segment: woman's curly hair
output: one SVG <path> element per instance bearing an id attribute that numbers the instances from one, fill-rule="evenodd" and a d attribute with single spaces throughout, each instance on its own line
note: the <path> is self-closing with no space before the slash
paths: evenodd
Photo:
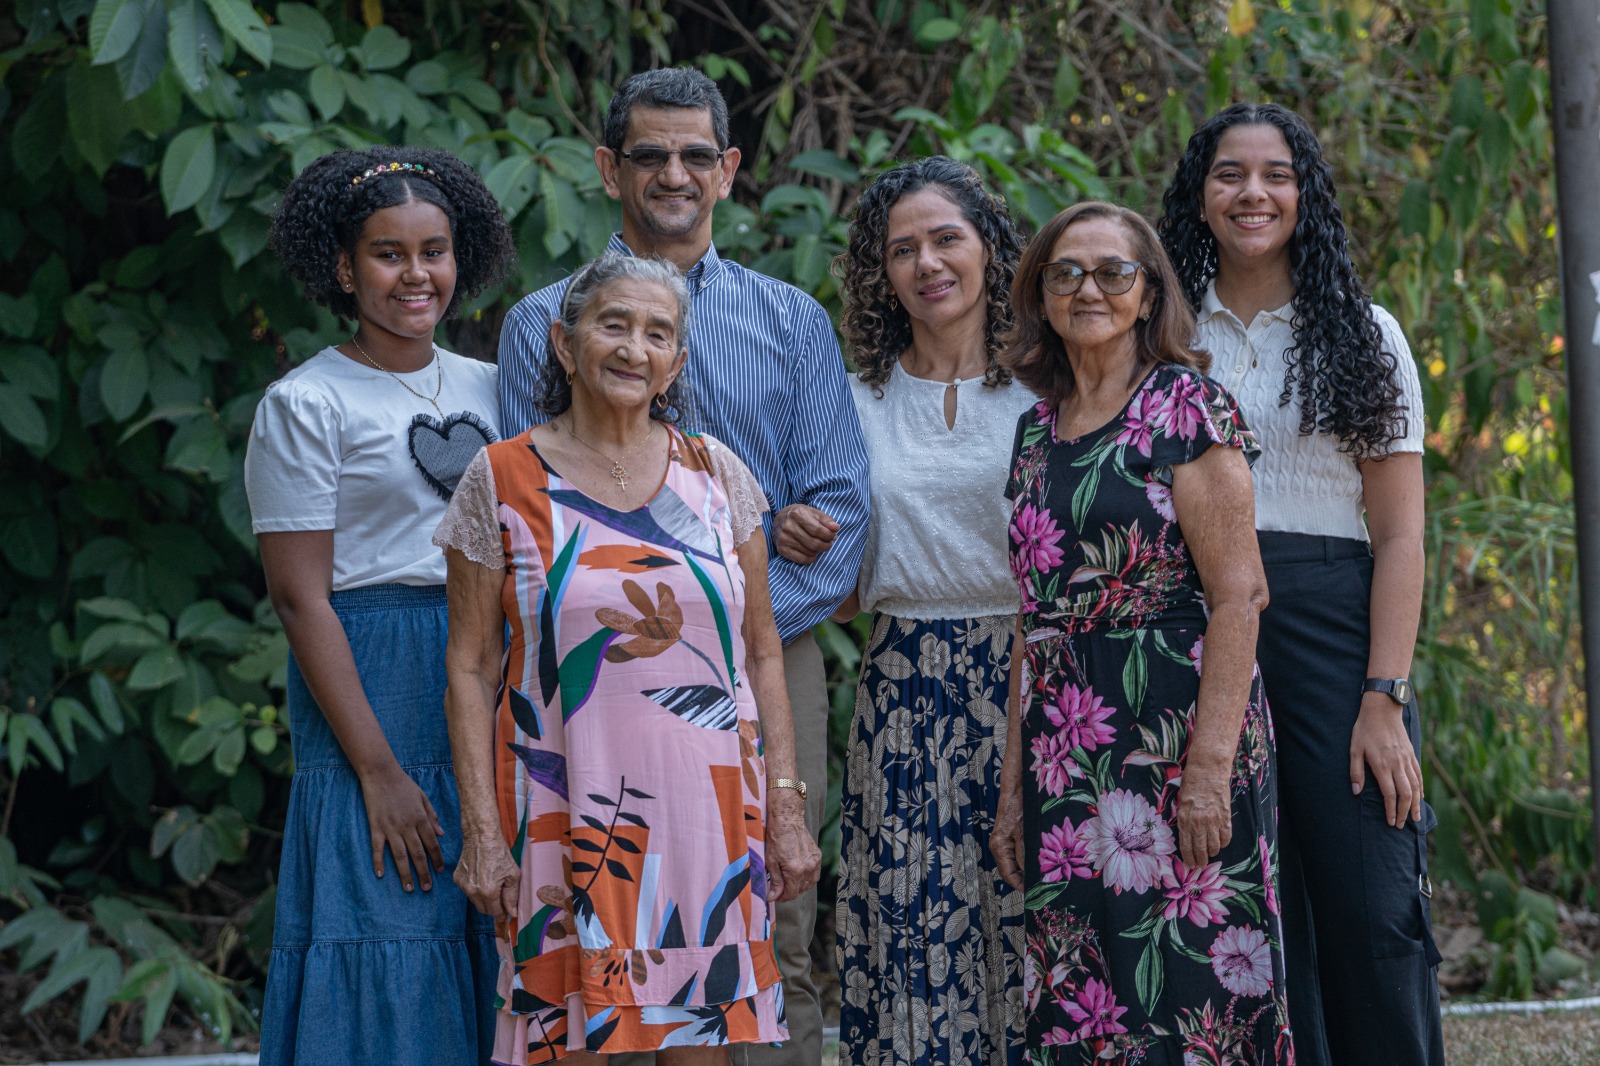
<path id="1" fill-rule="evenodd" d="M 357 319 L 357 299 L 341 287 L 336 271 L 341 251 L 352 256 L 367 219 L 376 211 L 416 200 L 436 205 L 449 220 L 457 274 L 456 287 L 443 317 L 452 317 L 461 303 L 503 278 L 514 260 L 514 244 L 502 210 L 477 173 L 450 153 L 438 150 L 382 146 L 363 150 L 339 150 L 316 159 L 291 181 L 273 218 L 268 240 L 286 272 L 301 284 L 308 297 L 347 321 Z M 371 168 L 396 162 L 423 166 L 424 172 L 409 169 L 385 172 L 351 183 Z"/>
<path id="2" fill-rule="evenodd" d="M 896 300 L 884 263 L 890 210 L 905 196 L 931 187 L 947 197 L 981 236 L 986 252 L 987 314 L 985 344 L 988 360 L 984 382 L 991 387 L 1010 383 L 1011 371 L 999 362 L 1004 336 L 1012 327 L 1011 286 L 1025 241 L 1013 225 L 1006 202 L 986 189 L 974 168 L 944 156 L 933 156 L 895 166 L 878 177 L 861 196 L 849 229 L 848 250 L 835 261 L 835 272 L 840 275 L 844 309 L 840 329 L 862 381 L 880 392 L 897 361 L 913 341 L 909 314 Z"/>
<path id="3" fill-rule="evenodd" d="M 1358 457 L 1384 455 L 1407 431 L 1397 378 L 1397 355 L 1385 350 L 1369 297 L 1348 254 L 1348 241 L 1330 167 L 1310 126 L 1295 112 L 1274 104 L 1235 104 L 1213 116 L 1192 135 L 1164 197 L 1164 213 L 1157 226 L 1191 306 L 1198 313 L 1207 287 L 1220 269 L 1216 240 L 1209 224 L 1201 218 L 1205 182 L 1224 132 L 1239 125 L 1269 125 L 1279 130 L 1289 148 L 1298 183 L 1298 217 L 1289 248 L 1293 289 L 1293 345 L 1285 353 L 1287 371 L 1280 406 L 1299 396 L 1301 435 L 1322 431 L 1338 438 L 1344 451 Z"/>
<path id="4" fill-rule="evenodd" d="M 1179 294 L 1179 282 L 1152 226 L 1138 213 L 1121 205 L 1100 201 L 1084 201 L 1063 210 L 1043 226 L 1029 245 L 1017 270 L 1012 296 L 1017 324 L 1008 336 L 1004 357 L 1018 380 L 1054 408 L 1073 394 L 1077 384 L 1064 342 L 1046 316 L 1043 273 L 1064 233 L 1073 223 L 1100 218 L 1115 221 L 1123 227 L 1151 300 L 1149 312 L 1132 325 L 1135 356 L 1128 381 L 1131 387 L 1147 369 L 1159 364 L 1184 365 L 1205 374 L 1210 368 L 1210 355 L 1191 346 L 1195 331 L 1194 315 Z"/>

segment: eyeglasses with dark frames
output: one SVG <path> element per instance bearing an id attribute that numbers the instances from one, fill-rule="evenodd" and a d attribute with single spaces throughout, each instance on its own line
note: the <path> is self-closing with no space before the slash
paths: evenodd
<path id="1" fill-rule="evenodd" d="M 1133 287 L 1137 275 L 1143 265 L 1136 262 L 1118 261 L 1102 264 L 1087 271 L 1073 264 L 1057 262 L 1047 264 L 1042 268 L 1041 279 L 1044 287 L 1053 294 L 1060 296 L 1069 296 L 1078 292 L 1086 278 L 1092 275 L 1101 292 L 1109 296 L 1120 295 L 1127 292 Z"/>
<path id="2" fill-rule="evenodd" d="M 618 150 L 617 154 L 641 173 L 654 173 L 663 169 L 671 156 L 677 155 L 686 170 L 696 172 L 708 172 L 720 165 L 726 152 L 707 146 L 696 146 L 673 150 L 655 147 L 641 147 L 628 151 Z"/>

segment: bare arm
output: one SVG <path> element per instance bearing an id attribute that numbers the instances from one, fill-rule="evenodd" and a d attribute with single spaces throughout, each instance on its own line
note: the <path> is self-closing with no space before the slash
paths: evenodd
<path id="1" fill-rule="evenodd" d="M 1419 623 L 1425 566 L 1422 456 L 1418 453 L 1395 453 L 1383 459 L 1361 461 L 1363 496 L 1374 559 L 1367 677 L 1398 678 L 1409 676 Z M 1364 692 L 1351 741 L 1350 776 L 1353 792 L 1359 795 L 1365 783 L 1365 770 L 1369 765 L 1385 799 L 1388 823 L 1398 828 L 1404 825 L 1407 816 L 1420 820 L 1423 794 L 1420 765 L 1405 728 L 1401 709 L 1384 693 Z"/>
<path id="2" fill-rule="evenodd" d="M 1020 611 L 1012 643 L 1011 666 L 1007 705 L 1007 736 L 1000 777 L 1000 790 L 995 825 L 990 838 L 990 849 L 1001 877 L 1014 889 L 1024 891 L 1025 856 L 1022 829 L 1022 733 L 1020 723 L 1023 697 L 1022 680 L 1026 648 Z"/>
<path id="3" fill-rule="evenodd" d="M 330 603 L 333 551 L 333 530 L 260 533 L 258 540 L 269 593 L 306 683 L 359 779 L 369 823 L 372 868 L 380 879 L 384 874 L 384 847 L 390 848 L 406 892 L 413 890 L 413 870 L 424 891 L 432 888 L 431 872 L 444 868 L 438 839 L 444 831 L 426 794 L 399 766 L 365 695 L 346 634 Z"/>
<path id="4" fill-rule="evenodd" d="M 1253 677 L 1259 616 L 1269 598 L 1255 533 L 1252 485 L 1246 460 L 1239 448 L 1210 447 L 1194 461 L 1173 468 L 1173 500 L 1177 518 L 1204 589 L 1209 616 L 1204 639 L 1201 674 L 1194 723 L 1184 763 L 1178 810 L 1179 851 L 1186 865 L 1198 869 L 1232 840 L 1230 780 Z"/>
<path id="5" fill-rule="evenodd" d="M 804 803 L 795 789 L 770 787 L 770 783 L 780 778 L 797 779 L 792 719 L 783 670 L 783 648 L 773 616 L 767 579 L 767 556 L 763 532 L 758 528 L 737 552 L 746 583 L 743 628 L 746 651 L 746 671 L 756 701 L 762 729 L 764 761 L 768 786 L 767 799 L 766 861 L 769 885 L 768 899 L 780 902 L 795 898 L 816 883 L 820 870 L 821 855 L 804 822 Z M 808 782 L 808 787 L 826 787 L 825 782 Z"/>
<path id="6" fill-rule="evenodd" d="M 521 870 L 512 862 L 498 810 L 494 782 L 495 696 L 500 682 L 504 621 L 500 598 L 505 569 L 488 567 L 472 561 L 456 549 L 446 549 L 450 627 L 446 656 L 448 683 L 445 704 L 455 773 L 460 797 L 463 838 L 462 858 L 455 871 L 455 881 L 480 911 L 502 922 L 515 910 Z"/>

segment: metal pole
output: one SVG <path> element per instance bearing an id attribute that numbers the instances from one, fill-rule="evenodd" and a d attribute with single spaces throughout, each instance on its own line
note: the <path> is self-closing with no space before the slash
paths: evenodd
<path id="1" fill-rule="evenodd" d="M 1596 855 L 1600 855 L 1600 729 L 1595 719 L 1600 706 L 1600 324 L 1597 320 L 1597 302 L 1600 298 L 1600 4 L 1594 0 L 1547 0 L 1552 96 L 1552 119 L 1558 204 L 1558 230 L 1564 317 L 1564 337 L 1569 389 L 1568 417 L 1571 446 L 1583 634 L 1591 799 Z"/>

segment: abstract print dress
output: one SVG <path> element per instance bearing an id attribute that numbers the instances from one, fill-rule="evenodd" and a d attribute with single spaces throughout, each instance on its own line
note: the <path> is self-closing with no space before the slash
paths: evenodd
<path id="1" fill-rule="evenodd" d="M 765 504 L 751 478 L 731 506 L 714 462 L 750 475 L 713 440 L 671 432 L 673 452 L 663 483 L 646 506 L 624 513 L 591 500 L 542 461 L 527 433 L 484 450 L 467 473 L 436 539 L 479 562 L 505 568 L 502 602 L 511 634 L 495 730 L 495 778 L 501 826 L 523 877 L 502 954 L 494 1061 L 509 1064 L 552 1062 L 572 1050 L 601 1053 L 785 1039 L 780 978 L 773 951 L 764 862 L 765 776 L 756 706 L 745 670 L 743 577 L 733 546 L 756 528 Z M 479 529 L 499 532 L 489 555 Z"/>
<path id="2" fill-rule="evenodd" d="M 1186 867 L 1178 852 L 1176 808 L 1199 684 L 1206 617 L 1202 589 L 1173 510 L 1171 467 L 1194 460 L 1212 445 L 1257 450 L 1230 395 L 1194 370 L 1164 364 L 1149 374 L 1120 414 L 1104 427 L 1074 440 L 1057 440 L 1053 407 L 1041 403 L 1019 420 L 1012 477 L 1012 563 L 1021 587 L 1026 653 L 1022 731 L 1027 944 L 1024 971 L 1030 1063 L 1111 1066 L 1261 1065 L 1291 1063 L 1276 894 L 1276 789 L 1271 734 L 1258 676 L 1253 682 L 1232 777 L 1232 842 L 1200 870 Z"/>

